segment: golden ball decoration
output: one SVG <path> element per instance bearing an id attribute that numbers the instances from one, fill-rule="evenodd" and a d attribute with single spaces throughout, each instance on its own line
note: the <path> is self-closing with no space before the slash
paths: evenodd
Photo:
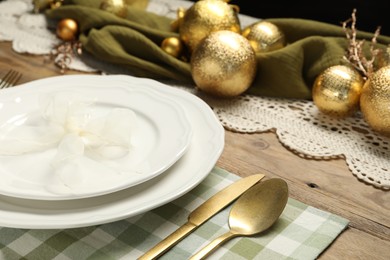
<path id="1" fill-rule="evenodd" d="M 199 0 L 193 4 L 190 8 L 186 10 L 185 14 L 180 23 L 179 32 L 181 40 L 186 44 L 191 54 L 192 53 L 201 40 L 212 32 L 222 30 L 229 30 L 234 32 L 241 33 L 240 22 L 235 8 L 222 0 Z"/>
<path id="2" fill-rule="evenodd" d="M 345 117 L 350 115 L 356 111 L 359 107 L 360 96 L 364 82 L 363 77 L 354 69 L 348 66 L 342 65 L 336 65 L 328 68 L 321 73 L 316 79 L 313 86 L 312 93 L 313 101 L 314 103 L 320 111 L 326 114 L 337 117 Z"/>
<path id="3" fill-rule="evenodd" d="M 166 38 L 162 41 L 161 46 L 162 50 L 176 58 L 180 57 L 183 51 L 183 44 L 179 38 L 177 37 L 169 37 L 167 38 Z"/>
<path id="4" fill-rule="evenodd" d="M 127 16 L 127 9 L 128 7 L 125 1 L 123 0 L 102 0 L 100 4 L 100 9 L 111 13 L 119 17 L 123 18 Z"/>
<path id="5" fill-rule="evenodd" d="M 67 18 L 60 20 L 57 25 L 56 32 L 57 36 L 61 39 L 65 41 L 70 41 L 76 39 L 78 32 L 78 25 L 76 21 L 72 19 L 68 18 Z"/>
<path id="6" fill-rule="evenodd" d="M 390 65 L 388 65 L 379 69 L 371 75 L 364 85 L 361 95 L 360 102 L 360 107 L 363 115 L 366 121 L 372 129 L 378 132 L 387 136 L 390 136 Z"/>
<path id="7" fill-rule="evenodd" d="M 202 40 L 191 56 L 191 70 L 192 76 L 198 88 L 202 91 L 220 97 L 233 97 L 239 95 L 248 89 L 255 77 L 257 68 L 257 62 L 255 53 L 248 40 L 240 34 L 226 30 L 213 32 Z"/>
<path id="8" fill-rule="evenodd" d="M 254 49 L 256 53 L 266 52 L 275 50 L 283 48 L 286 44 L 285 35 L 277 26 L 270 22 L 264 21 L 260 21 L 248 26 L 242 31 L 242 35 L 247 38 Z"/>

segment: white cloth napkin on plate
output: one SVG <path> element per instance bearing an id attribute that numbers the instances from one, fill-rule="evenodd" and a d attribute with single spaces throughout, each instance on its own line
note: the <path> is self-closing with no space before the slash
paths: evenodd
<path id="1" fill-rule="evenodd" d="M 55 156 L 51 159 L 51 164 L 58 178 L 67 186 L 74 186 L 82 182 L 82 172 L 86 170 L 101 171 L 103 166 L 105 171 L 121 171 L 120 166 L 114 161 L 127 155 L 132 145 L 132 133 L 137 125 L 137 116 L 131 109 L 123 108 L 114 108 L 104 113 L 93 105 L 98 101 L 90 98 L 83 98 L 73 93 L 62 92 L 60 93 L 44 95 L 39 98 L 39 109 L 37 118 L 25 116 L 16 117 L 0 126 L 0 156 L 16 156 L 31 153 L 41 152 L 53 148 L 57 150 Z"/>

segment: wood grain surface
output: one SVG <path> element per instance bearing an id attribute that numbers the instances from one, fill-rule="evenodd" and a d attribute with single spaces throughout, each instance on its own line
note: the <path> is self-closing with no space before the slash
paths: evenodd
<path id="1" fill-rule="evenodd" d="M 302 158 L 282 146 L 273 132 L 250 134 L 243 134 L 226 131 L 225 148 L 216 165 L 242 177 L 257 173 L 263 173 L 269 178 L 278 177 L 282 178 L 288 182 L 291 197 L 314 207 L 334 213 L 350 220 L 350 225 L 318 259 L 390 259 L 390 192 L 379 189 L 358 180 L 349 170 L 344 159 L 330 160 L 314 160 Z M 12 68 L 24 73 L 19 83 L 24 83 L 37 79 L 60 75 L 60 70 L 52 62 L 47 63 L 43 56 L 35 56 L 27 54 L 19 54 L 12 51 L 11 43 L 5 42 L 0 42 L 0 77 L 4 76 L 7 71 Z M 83 74 L 76 71 L 67 71 L 66 74 Z"/>

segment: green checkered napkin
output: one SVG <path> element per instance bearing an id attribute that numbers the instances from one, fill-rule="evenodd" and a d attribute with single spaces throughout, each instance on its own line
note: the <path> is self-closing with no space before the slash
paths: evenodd
<path id="1" fill-rule="evenodd" d="M 214 168 L 209 176 L 197 187 L 185 195 L 172 202 L 144 214 L 115 222 L 91 227 L 59 230 L 36 230 L 5 228 L 0 228 L 0 259 L 12 260 L 17 259 L 73 259 L 77 260 L 86 259 L 135 259 L 187 221 L 188 214 L 205 200 L 226 186 L 240 178 L 235 175 L 218 168 Z M 209 259 L 315 259 L 347 226 L 349 221 L 336 215 L 309 206 L 290 198 L 286 207 L 279 220 L 267 231 L 259 235 L 251 237 L 240 237 L 234 238 L 215 251 Z M 210 241 L 228 230 L 227 222 L 230 206 L 196 230 L 165 254 L 161 259 L 187 259 Z"/>

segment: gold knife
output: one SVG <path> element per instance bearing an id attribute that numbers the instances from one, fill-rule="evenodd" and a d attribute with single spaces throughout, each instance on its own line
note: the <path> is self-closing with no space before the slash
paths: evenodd
<path id="1" fill-rule="evenodd" d="M 202 224 L 226 207 L 251 187 L 260 181 L 265 176 L 262 174 L 256 174 L 241 179 L 233 183 L 217 193 L 210 198 L 189 214 L 187 222 L 143 255 L 137 260 L 155 259 L 163 254 Z"/>

